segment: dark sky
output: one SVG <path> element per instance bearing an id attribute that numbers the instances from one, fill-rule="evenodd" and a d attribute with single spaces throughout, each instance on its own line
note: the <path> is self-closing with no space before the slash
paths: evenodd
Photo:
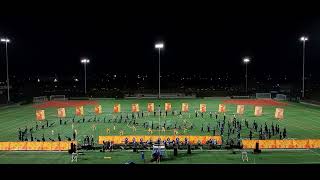
<path id="1" fill-rule="evenodd" d="M 0 15 L 0 36 L 7 36 L 11 38 L 12 42 L 9 47 L 10 72 L 16 74 L 72 74 L 82 72 L 82 67 L 79 61 L 81 57 L 87 57 L 91 59 L 89 67 L 90 72 L 134 72 L 138 71 L 145 72 L 153 72 L 157 70 L 158 53 L 154 48 L 154 43 L 159 40 L 163 40 L 166 45 L 161 57 L 163 71 L 190 72 L 226 72 L 238 74 L 243 72 L 244 67 L 240 60 L 246 55 L 252 58 L 252 62 L 249 66 L 250 72 L 258 76 L 265 73 L 278 74 L 282 73 L 295 77 L 301 74 L 302 45 L 298 38 L 303 34 L 307 34 L 310 40 L 307 44 L 306 72 L 311 73 L 320 80 L 320 75 L 318 71 L 320 54 L 320 16 L 282 15 L 260 15 L 248 14 L 244 15 L 238 14 L 230 15 L 218 14 L 206 15 L 174 14 L 157 16 L 148 14 L 131 14 L 119 15 L 87 14 L 81 15 Z M 0 62 L 1 76 L 5 72 L 4 45 L 2 45 Z"/>

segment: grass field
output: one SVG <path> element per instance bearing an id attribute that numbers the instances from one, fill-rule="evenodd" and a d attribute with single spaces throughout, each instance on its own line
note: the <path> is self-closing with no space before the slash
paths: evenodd
<path id="1" fill-rule="evenodd" d="M 162 164 L 275 164 L 273 163 L 282 164 L 320 164 L 320 150 L 300 150 L 278 151 L 264 151 L 260 154 L 254 154 L 251 152 L 248 153 L 249 162 L 245 162 L 242 161 L 240 152 L 234 154 L 229 150 L 224 150 L 222 151 L 192 151 L 191 155 L 184 151 L 179 151 L 177 157 L 174 157 L 172 151 L 167 151 L 167 155 L 169 158 L 160 162 Z M 63 152 L 0 152 L 0 164 L 72 164 L 70 154 Z M 105 152 L 105 153 L 94 151 L 87 151 L 82 155 L 78 155 L 78 162 L 73 164 L 124 164 L 131 161 L 137 164 L 156 164 L 155 162 L 151 162 L 151 151 L 145 152 L 145 162 L 142 161 L 140 157 L 140 153 L 129 151 L 125 151 Z"/>
<path id="2" fill-rule="evenodd" d="M 75 117 L 74 127 L 78 132 L 78 141 L 87 135 L 93 135 L 96 141 L 99 135 L 106 135 L 106 128 L 111 128 L 111 135 L 119 135 L 119 131 L 123 130 L 125 135 L 147 135 L 147 130 L 140 126 L 137 126 L 137 131 L 133 132 L 131 126 L 125 123 L 123 119 L 121 123 L 108 123 L 108 119 L 113 119 L 113 104 L 120 103 L 124 118 L 126 117 L 126 113 L 129 112 L 129 117 L 131 120 L 131 104 L 136 103 L 140 104 L 140 110 L 145 112 L 144 117 L 136 120 L 139 124 L 146 122 L 150 123 L 153 121 L 155 126 L 159 124 L 159 116 L 154 117 L 152 113 L 147 117 L 147 103 L 151 102 L 155 102 L 155 110 L 159 103 L 164 110 L 164 103 L 169 101 L 172 105 L 172 109 L 178 112 L 181 110 L 181 103 L 189 103 L 190 113 L 183 113 L 182 117 L 174 116 L 169 113 L 167 117 L 161 117 L 160 121 L 168 126 L 173 125 L 177 122 L 177 126 L 182 125 L 185 121 L 190 127 L 191 123 L 195 129 L 179 132 L 180 135 L 212 135 L 212 132 L 207 134 L 206 129 L 208 123 L 211 128 L 216 127 L 218 121 L 209 117 L 209 112 L 217 112 L 219 103 L 222 103 L 222 99 L 176 99 L 172 100 L 101 100 L 97 103 L 102 105 L 103 113 L 96 118 L 101 122 L 92 122 L 95 115 L 93 112 L 94 106 L 85 106 L 85 113 L 86 123 L 76 123 L 83 117 Z M 275 106 L 263 106 L 263 116 L 259 117 L 254 117 L 254 107 L 249 105 L 245 105 L 245 114 L 237 118 L 246 119 L 252 124 L 253 120 L 262 125 L 266 122 L 270 128 L 272 122 L 280 125 L 281 130 L 285 127 L 287 130 L 288 138 L 294 138 L 299 139 L 312 138 L 316 139 L 320 138 L 320 108 L 291 102 L 285 107 L 284 120 L 278 121 L 274 117 Z M 31 105 L 25 105 L 23 106 L 13 106 L 0 108 L 0 141 L 18 141 L 18 128 L 35 127 L 36 123 L 35 116 L 35 108 Z M 59 125 L 59 120 L 56 116 L 57 112 L 56 108 L 46 108 L 46 118 L 50 123 L 55 122 L 54 126 L 36 131 L 32 135 L 41 140 L 43 133 L 47 141 L 50 138 L 57 140 L 57 135 L 59 132 L 63 140 L 65 136 L 72 137 L 72 120 L 75 110 L 72 106 L 66 109 L 67 115 L 67 125 Z M 67 163 L 71 160 L 67 153 L 33 152 L 0 152 L 0 163 L 10 163 L 10 157 L 18 157 L 13 162 L 21 163 L 28 162 L 33 162 L 32 157 L 38 155 L 51 159 L 56 163 Z M 300 152 L 295 154 L 291 151 L 287 153 L 279 152 L 273 152 L 268 155 L 272 160 L 264 163 L 283 163 L 277 161 L 275 157 L 280 156 L 284 158 L 282 162 L 286 163 L 286 158 L 298 156 L 293 162 L 299 163 L 311 161 L 318 162 L 320 157 L 317 150 Z M 192 155 L 190 159 L 168 161 L 168 163 L 207 163 L 230 163 L 239 163 L 240 158 L 238 154 L 238 160 L 232 160 L 232 155 L 229 156 L 219 152 L 224 158 L 220 158 L 216 161 L 207 157 L 215 156 L 214 152 L 203 153 L 197 152 Z M 194 111 L 199 109 L 199 103 L 207 103 L 207 114 L 206 112 L 203 119 L 201 116 L 195 117 Z M 131 156 L 123 152 L 115 152 L 111 163 L 122 163 L 121 157 Z M 236 111 L 236 105 L 227 104 L 227 120 L 231 118 Z M 249 134 L 249 130 L 244 128 L 241 134 L 241 138 L 248 138 Z M 88 154 L 88 159 L 101 155 L 95 151 Z M 60 159 L 59 156 L 67 156 L 66 160 L 53 160 Z M 97 163 L 109 163 L 105 160 L 97 161 Z M 95 131 L 91 130 L 94 123 L 97 128 Z M 205 132 L 200 131 L 202 124 L 204 125 Z M 172 135 L 173 131 L 167 131 L 166 135 Z M 258 138 L 258 133 L 254 133 L 254 138 Z M 279 139 L 278 135 L 271 138 L 274 139 Z M 224 119 L 221 114 L 218 119 Z M 106 124 L 102 121 L 106 117 Z M 91 117 L 91 122 L 86 121 Z M 117 127 L 113 131 L 113 125 Z M 261 155 L 262 158 L 268 154 Z M 52 136 L 52 130 L 54 130 L 54 134 Z M 215 132 L 219 135 L 219 130 Z M 127 159 L 123 157 L 123 162 Z M 121 154 L 118 158 L 117 153 Z M 29 156 L 30 161 L 27 161 Z"/>

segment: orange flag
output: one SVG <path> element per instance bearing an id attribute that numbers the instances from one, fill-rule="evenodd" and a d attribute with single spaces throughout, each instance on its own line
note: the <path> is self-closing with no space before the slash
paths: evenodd
<path id="1" fill-rule="evenodd" d="M 139 112 L 139 104 L 132 104 L 131 110 L 133 111 L 131 112 Z"/>
<path id="2" fill-rule="evenodd" d="M 147 108 L 149 113 L 150 112 L 154 112 L 154 103 L 148 103 Z"/>
<path id="3" fill-rule="evenodd" d="M 189 107 L 188 103 L 182 103 L 182 112 L 188 112 L 189 111 Z"/>
<path id="4" fill-rule="evenodd" d="M 58 115 L 59 118 L 63 118 L 67 116 L 66 115 L 65 108 L 59 108 L 57 109 Z"/>
<path id="5" fill-rule="evenodd" d="M 115 104 L 113 110 L 114 113 L 117 113 L 121 112 L 121 105 L 119 104 Z"/>
<path id="6" fill-rule="evenodd" d="M 96 105 L 94 109 L 95 113 L 97 114 L 101 114 L 102 113 L 102 109 L 101 105 Z"/>
<path id="7" fill-rule="evenodd" d="M 243 115 L 244 113 L 244 105 L 237 105 L 237 114 Z"/>
<path id="8" fill-rule="evenodd" d="M 254 115 L 257 116 L 261 116 L 262 114 L 262 107 L 260 106 L 255 106 L 255 111 Z"/>
<path id="9" fill-rule="evenodd" d="M 283 119 L 284 117 L 284 109 L 282 108 L 276 108 L 275 114 L 275 118 L 279 119 Z"/>
<path id="10" fill-rule="evenodd" d="M 200 112 L 206 112 L 206 104 L 200 104 Z"/>
<path id="11" fill-rule="evenodd" d="M 75 113 L 77 116 L 83 116 L 84 115 L 84 111 L 83 106 L 76 106 Z"/>
<path id="12" fill-rule="evenodd" d="M 171 111 L 171 103 L 165 103 L 165 111 Z"/>
<path id="13" fill-rule="evenodd" d="M 43 110 L 36 110 L 36 120 L 41 120 L 39 121 L 45 120 L 45 111 Z"/>
<path id="14" fill-rule="evenodd" d="M 222 113 L 226 112 L 226 106 L 223 104 L 219 104 L 219 112 Z"/>

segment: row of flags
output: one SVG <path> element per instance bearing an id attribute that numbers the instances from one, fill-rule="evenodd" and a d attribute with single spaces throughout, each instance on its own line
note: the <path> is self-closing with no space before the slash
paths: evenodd
<path id="1" fill-rule="evenodd" d="M 275 118 L 279 119 L 283 119 L 284 109 L 282 108 L 276 108 L 275 113 Z M 37 110 L 36 113 L 36 119 L 39 120 L 44 120 L 45 118 L 45 111 L 43 110 Z M 76 106 L 75 109 L 75 115 L 79 116 L 83 116 L 84 114 L 84 107 L 82 106 Z M 66 112 L 65 108 L 58 108 L 57 111 L 57 117 L 62 118 L 66 117 Z M 255 106 L 254 116 L 260 116 L 263 114 L 262 107 L 260 106 Z M 245 106 L 243 105 L 237 105 L 237 114 L 239 115 L 243 115 L 245 110 Z M 184 112 L 189 112 L 189 104 L 187 103 L 182 103 L 181 107 L 181 111 Z M 138 112 L 140 111 L 139 106 L 139 104 L 132 104 L 131 109 L 132 113 Z M 94 111 L 97 115 L 102 113 L 102 109 L 101 105 L 97 105 L 94 107 Z M 226 105 L 222 104 L 219 104 L 218 112 L 223 113 L 227 112 L 226 111 Z M 120 113 L 121 111 L 121 105 L 119 104 L 115 104 L 113 110 L 114 113 Z M 148 103 L 147 106 L 147 111 L 150 112 L 154 112 L 154 103 Z M 200 112 L 202 113 L 207 111 L 207 107 L 206 104 L 200 104 L 199 109 Z M 165 103 L 165 111 L 171 111 L 172 109 L 171 103 Z"/>
<path id="2" fill-rule="evenodd" d="M 182 103 L 181 107 L 181 111 L 184 112 L 189 112 L 189 104 L 187 103 Z M 150 112 L 154 112 L 155 110 L 155 108 L 154 103 L 148 103 L 147 106 L 147 111 Z M 139 104 L 132 104 L 131 112 L 138 112 L 140 111 L 139 106 Z M 113 111 L 114 113 L 118 113 L 121 112 L 121 105 L 119 104 L 115 104 L 114 107 Z M 168 111 L 172 111 L 172 108 L 171 103 L 165 103 L 165 111 L 170 112 Z M 199 110 L 201 111 L 199 112 L 206 112 L 206 104 L 200 104 Z M 225 106 L 224 104 L 220 104 L 219 107 L 219 112 L 225 112 Z"/>

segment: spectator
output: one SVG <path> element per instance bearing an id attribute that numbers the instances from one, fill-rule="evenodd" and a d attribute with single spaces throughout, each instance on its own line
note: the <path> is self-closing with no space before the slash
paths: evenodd
<path id="1" fill-rule="evenodd" d="M 141 159 L 145 164 L 145 156 L 143 150 L 141 153 Z"/>

